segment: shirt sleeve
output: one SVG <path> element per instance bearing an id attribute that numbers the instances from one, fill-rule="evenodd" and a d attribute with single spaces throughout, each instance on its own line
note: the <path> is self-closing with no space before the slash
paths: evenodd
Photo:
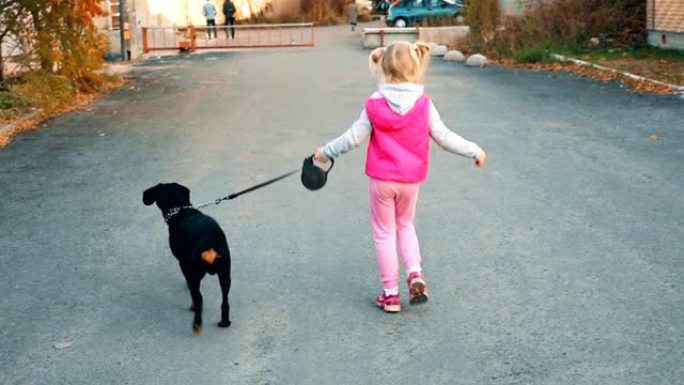
<path id="1" fill-rule="evenodd" d="M 359 146 L 364 140 L 370 136 L 372 130 L 372 126 L 364 108 L 360 115 L 359 119 L 344 133 L 335 139 L 327 143 L 321 150 L 322 154 L 327 158 L 335 158 Z"/>
<path id="2" fill-rule="evenodd" d="M 465 139 L 447 128 L 442 121 L 439 113 L 431 100 L 430 103 L 430 117 L 429 121 L 430 129 L 430 134 L 432 138 L 442 149 L 455 154 L 470 158 L 474 158 L 483 151 L 476 143 Z"/>

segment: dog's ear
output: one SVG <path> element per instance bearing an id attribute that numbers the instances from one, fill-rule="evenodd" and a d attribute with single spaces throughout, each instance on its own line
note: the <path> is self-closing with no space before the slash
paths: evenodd
<path id="1" fill-rule="evenodd" d="M 189 204 L 190 202 L 190 190 L 186 187 L 180 184 L 176 183 L 172 183 L 173 186 L 178 189 L 179 193 L 180 191 L 183 197 L 184 203 L 185 204 Z"/>
<path id="2" fill-rule="evenodd" d="M 159 184 L 155 186 L 148 189 L 143 192 L 143 203 L 146 205 L 151 205 L 156 202 L 157 196 L 157 192 L 158 188 L 160 185 Z"/>

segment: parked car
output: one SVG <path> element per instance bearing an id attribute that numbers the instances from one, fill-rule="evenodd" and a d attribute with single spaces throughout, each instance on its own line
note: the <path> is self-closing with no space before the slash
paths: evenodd
<path id="1" fill-rule="evenodd" d="M 455 17 L 459 16 L 463 4 L 462 1 L 456 0 L 396 0 L 389 9 L 386 20 L 387 25 L 392 27 L 404 27 L 415 24 L 427 19 L 447 17 Z"/>

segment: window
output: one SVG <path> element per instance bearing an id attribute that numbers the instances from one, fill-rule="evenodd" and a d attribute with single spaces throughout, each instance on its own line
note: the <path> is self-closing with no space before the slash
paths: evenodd
<path id="1" fill-rule="evenodd" d="M 113 30 L 119 30 L 121 27 L 121 21 L 119 9 L 120 4 L 120 0 L 109 0 L 109 13 L 111 20 L 111 26 Z"/>

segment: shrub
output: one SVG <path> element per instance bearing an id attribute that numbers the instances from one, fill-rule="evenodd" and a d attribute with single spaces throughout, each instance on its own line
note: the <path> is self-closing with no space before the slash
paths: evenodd
<path id="1" fill-rule="evenodd" d="M 28 106 L 28 102 L 22 97 L 18 95 L 8 91 L 0 91 L 0 110 L 13 110 L 23 108 Z"/>
<path id="2" fill-rule="evenodd" d="M 26 101 L 29 105 L 41 107 L 48 114 L 58 111 L 71 102 L 74 98 L 77 92 L 70 79 L 64 76 L 50 73 L 43 71 L 35 71 L 23 75 L 20 83 L 12 87 L 12 91 L 19 98 Z"/>
<path id="3" fill-rule="evenodd" d="M 10 119 L 19 114 L 25 109 L 29 106 L 29 102 L 22 97 L 10 91 L 0 91 L 0 122 L 3 122 L 5 120 Z"/>
<path id="4" fill-rule="evenodd" d="M 523 49 L 513 56 L 516 61 L 522 63 L 535 63 L 546 62 L 550 60 L 550 55 L 548 50 L 541 46 Z"/>
<path id="5" fill-rule="evenodd" d="M 468 0 L 462 9 L 462 15 L 464 16 L 466 23 L 470 28 L 471 44 L 478 50 L 485 45 L 487 45 L 497 27 L 500 13 L 499 0 Z"/>
<path id="6" fill-rule="evenodd" d="M 498 0 L 470 0 L 464 10 L 467 23 L 471 28 L 471 43 L 492 55 L 515 56 L 532 59 L 540 54 L 540 47 L 552 45 L 574 46 L 586 46 L 592 37 L 601 37 L 603 41 L 616 46 L 633 47 L 644 45 L 646 41 L 645 18 L 646 0 L 533 0 L 526 4 L 523 15 L 499 17 Z"/>
<path id="7" fill-rule="evenodd" d="M 322 24 L 336 24 L 342 22 L 346 3 L 344 0 L 302 0 L 302 11 L 310 21 Z"/>

